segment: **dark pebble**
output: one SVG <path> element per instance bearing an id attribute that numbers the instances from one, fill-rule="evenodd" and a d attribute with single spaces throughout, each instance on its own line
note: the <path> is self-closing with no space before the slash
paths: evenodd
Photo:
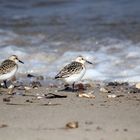
<path id="1" fill-rule="evenodd" d="M 4 128 L 9 126 L 5 124 L 2 124 L 1 123 L 0 128 Z"/>
<path id="2" fill-rule="evenodd" d="M 102 129 L 99 125 L 98 127 L 97 125 L 96 130 L 102 130 Z"/>
<path id="3" fill-rule="evenodd" d="M 123 130 L 126 132 L 129 130 L 126 128 Z"/>
<path id="4" fill-rule="evenodd" d="M 35 76 L 31 74 L 27 74 L 27 77 L 30 78 L 35 77 Z"/>
<path id="5" fill-rule="evenodd" d="M 26 100 L 26 102 L 31 103 L 32 103 L 34 102 L 30 100 Z"/>
<path id="6" fill-rule="evenodd" d="M 10 98 L 3 98 L 3 102 L 10 102 Z"/>
<path id="7" fill-rule="evenodd" d="M 117 95 L 118 99 L 120 97 L 124 97 L 124 95 Z"/>

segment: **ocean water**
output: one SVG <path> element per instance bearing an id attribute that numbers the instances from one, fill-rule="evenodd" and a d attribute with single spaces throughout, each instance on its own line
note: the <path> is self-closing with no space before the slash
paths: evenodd
<path id="1" fill-rule="evenodd" d="M 22 1 L 14 0 L 1 0 L 0 9 L 0 60 L 2 61 L 10 55 L 14 54 L 18 55 L 20 59 L 24 61 L 25 65 L 19 64 L 18 74 L 25 75 L 29 74 L 42 75 L 47 80 L 53 79 L 54 77 L 60 69 L 74 59 L 79 55 L 83 55 L 88 60 L 94 63 L 94 65 L 86 64 L 87 71 L 83 79 L 88 79 L 94 81 L 98 80 L 105 81 L 121 81 L 136 82 L 140 81 L 140 39 L 140 1 L 138 0 L 133 1 L 131 0 L 89 0 L 27 0 Z"/>

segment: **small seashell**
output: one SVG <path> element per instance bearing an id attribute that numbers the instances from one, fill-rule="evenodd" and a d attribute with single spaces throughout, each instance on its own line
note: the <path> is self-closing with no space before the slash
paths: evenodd
<path id="1" fill-rule="evenodd" d="M 107 93 L 108 93 L 108 90 L 102 87 L 101 89 L 100 87 L 100 92 Z"/>
<path id="2" fill-rule="evenodd" d="M 74 122 L 70 122 L 66 124 L 66 128 L 72 129 L 80 127 L 79 126 L 79 125 L 77 121 L 72 121 Z"/>
<path id="3" fill-rule="evenodd" d="M 32 88 L 28 86 L 25 86 L 24 89 L 26 90 L 30 90 Z"/>
<path id="4" fill-rule="evenodd" d="M 118 96 L 114 94 L 110 94 L 106 96 L 109 98 L 116 98 Z"/>
<path id="5" fill-rule="evenodd" d="M 94 96 L 93 93 L 89 92 L 91 93 L 82 93 L 78 94 L 78 97 L 83 98 L 81 97 L 90 98 L 95 98 L 95 94 Z"/>
<path id="6" fill-rule="evenodd" d="M 39 96 L 37 96 L 37 99 L 41 99 L 45 97 Z"/>
<path id="7" fill-rule="evenodd" d="M 14 85 L 10 85 L 8 88 L 8 94 L 12 94 L 14 90 Z"/>
<path id="8" fill-rule="evenodd" d="M 134 86 L 138 89 L 140 89 L 140 83 L 138 83 Z"/>

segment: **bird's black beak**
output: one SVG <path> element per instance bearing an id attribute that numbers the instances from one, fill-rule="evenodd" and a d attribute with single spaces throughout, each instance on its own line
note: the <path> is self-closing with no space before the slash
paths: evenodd
<path id="1" fill-rule="evenodd" d="M 86 62 L 93 65 L 93 63 L 89 61 L 86 60 Z"/>
<path id="2" fill-rule="evenodd" d="M 24 62 L 20 60 L 19 61 L 20 63 L 24 64 Z"/>

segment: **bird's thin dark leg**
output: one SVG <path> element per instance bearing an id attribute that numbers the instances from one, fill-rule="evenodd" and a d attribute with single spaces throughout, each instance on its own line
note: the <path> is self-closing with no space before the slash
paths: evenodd
<path id="1" fill-rule="evenodd" d="M 75 89 L 75 81 L 72 85 L 72 90 L 74 93 Z"/>
<path id="2" fill-rule="evenodd" d="M 7 84 L 6 80 L 2 81 L 4 82 L 4 86 L 6 89 L 7 87 L 8 89 Z"/>

